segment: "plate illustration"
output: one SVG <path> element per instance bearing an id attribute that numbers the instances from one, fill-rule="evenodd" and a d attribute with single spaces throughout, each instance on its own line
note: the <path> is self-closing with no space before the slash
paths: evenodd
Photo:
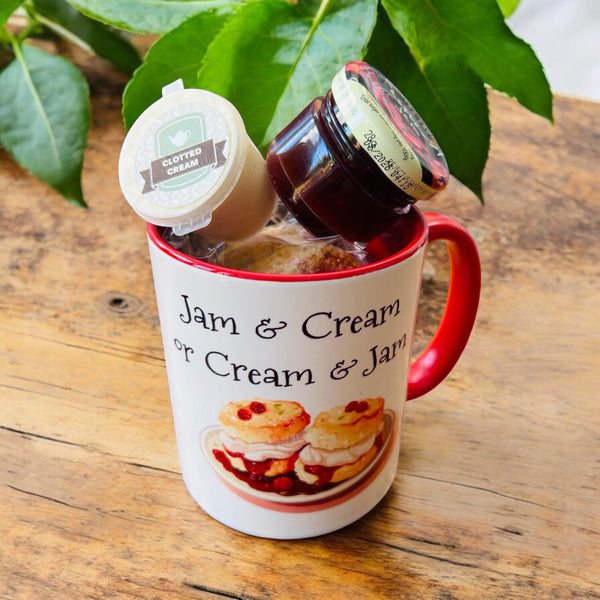
<path id="1" fill-rule="evenodd" d="M 381 471 L 389 457 L 399 424 L 397 414 L 390 409 L 383 410 L 383 399 L 377 398 L 347 404 L 317 416 L 313 424 L 313 431 L 308 427 L 300 448 L 284 459 L 261 460 L 257 461 L 249 460 L 240 452 L 233 452 L 224 447 L 223 426 L 218 425 L 207 428 L 201 432 L 200 441 L 203 452 L 211 466 L 226 485 L 239 496 L 256 505 L 273 510 L 288 512 L 307 512 L 324 509 L 347 500 L 367 487 Z M 319 464 L 318 453 L 315 460 L 311 445 L 319 442 L 315 440 L 317 428 L 323 436 L 322 428 L 337 415 L 337 421 L 346 417 L 361 425 L 370 415 L 369 410 L 378 421 L 376 433 L 363 434 L 363 440 L 354 445 L 354 455 L 349 457 L 346 464 L 340 464 L 339 453 L 333 465 Z M 340 428 L 325 430 L 330 446 Z M 353 405 L 358 411 L 356 415 L 347 415 L 352 411 Z M 365 409 L 366 402 L 371 403 L 369 409 Z M 368 414 L 361 420 L 361 412 Z M 374 427 L 373 423 L 366 426 Z"/>

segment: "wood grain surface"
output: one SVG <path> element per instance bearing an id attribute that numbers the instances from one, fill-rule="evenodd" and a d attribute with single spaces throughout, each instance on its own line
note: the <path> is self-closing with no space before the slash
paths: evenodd
<path id="1" fill-rule="evenodd" d="M 557 97 L 554 126 L 522 109 L 514 100 L 490 93 L 494 138 L 484 180 L 485 206 L 456 182 L 423 208 L 449 213 L 467 226 L 477 241 L 482 258 L 483 286 L 479 316 L 470 344 L 450 377 L 427 397 L 408 403 L 398 475 L 391 490 L 379 506 L 359 522 L 336 533 L 304 541 L 275 541 L 253 538 L 231 530 L 209 518 L 188 495 L 179 472 L 144 226 L 121 197 L 117 179 L 117 158 L 124 135 L 119 115 L 123 82 L 91 68 L 94 120 L 85 162 L 84 188 L 90 209 L 75 209 L 0 153 L 1 278 L 0 525 L 0 598 L 5 599 L 361 599 L 451 600 L 600 598 L 600 251 L 599 104 Z M 421 348 L 436 325 L 444 299 L 447 275 L 443 247 L 431 247 L 419 314 L 416 349 Z"/>

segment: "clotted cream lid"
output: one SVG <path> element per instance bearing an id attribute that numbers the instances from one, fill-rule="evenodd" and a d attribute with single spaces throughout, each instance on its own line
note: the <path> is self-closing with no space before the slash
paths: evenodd
<path id="1" fill-rule="evenodd" d="M 152 224 L 172 227 L 175 232 L 181 235 L 208 225 L 215 209 L 226 199 L 238 180 L 244 163 L 247 149 L 247 136 L 242 118 L 237 110 L 228 100 L 206 90 L 185 89 L 180 79 L 162 88 L 162 97 L 143 112 L 130 129 L 122 146 L 119 162 L 119 180 L 124 197 L 138 215 Z"/>

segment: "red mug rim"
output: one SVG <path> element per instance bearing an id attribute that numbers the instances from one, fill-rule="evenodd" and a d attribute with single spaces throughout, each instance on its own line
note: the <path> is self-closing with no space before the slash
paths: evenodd
<path id="1" fill-rule="evenodd" d="M 162 237 L 165 227 L 155 225 L 150 223 L 146 226 L 148 238 L 153 245 L 172 258 L 187 265 L 217 274 L 250 280 L 287 282 L 328 280 L 348 278 L 361 275 L 379 270 L 406 260 L 415 254 L 426 244 L 428 235 L 428 225 L 423 213 L 415 206 L 411 206 L 409 212 L 401 219 L 367 246 L 372 255 L 384 257 L 366 265 L 350 269 L 323 273 L 301 274 L 285 274 L 263 273 L 244 271 L 208 263 L 180 252 L 168 244 Z M 411 233 L 409 239 L 401 243 L 401 239 L 407 237 L 407 233 Z M 412 229 L 407 231 L 407 223 Z"/>

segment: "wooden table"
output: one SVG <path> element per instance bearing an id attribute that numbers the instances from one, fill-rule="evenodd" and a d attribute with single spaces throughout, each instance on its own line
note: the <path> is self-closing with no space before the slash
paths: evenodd
<path id="1" fill-rule="evenodd" d="M 427 397 L 408 404 L 398 476 L 386 499 L 361 521 L 337 533 L 314 539 L 284 542 L 253 538 L 226 528 L 203 513 L 188 494 L 180 476 L 144 227 L 121 197 L 116 172 L 123 132 L 119 114 L 122 83 L 100 78 L 93 82 L 94 121 L 85 162 L 84 186 L 90 210 L 75 209 L 0 153 L 2 241 L 0 456 L 0 597 L 14 599 L 345 599 L 515 599 L 600 598 L 600 295 L 599 104 L 557 97 L 554 126 L 524 110 L 515 102 L 492 92 L 493 144 L 485 178 L 485 207 L 456 182 L 428 205 L 465 222 L 479 244 L 483 270 L 483 291 L 477 324 L 466 352 L 451 376 Z M 423 290 L 417 336 L 421 346 L 435 326 L 446 289 L 442 252 L 433 248 Z"/>

